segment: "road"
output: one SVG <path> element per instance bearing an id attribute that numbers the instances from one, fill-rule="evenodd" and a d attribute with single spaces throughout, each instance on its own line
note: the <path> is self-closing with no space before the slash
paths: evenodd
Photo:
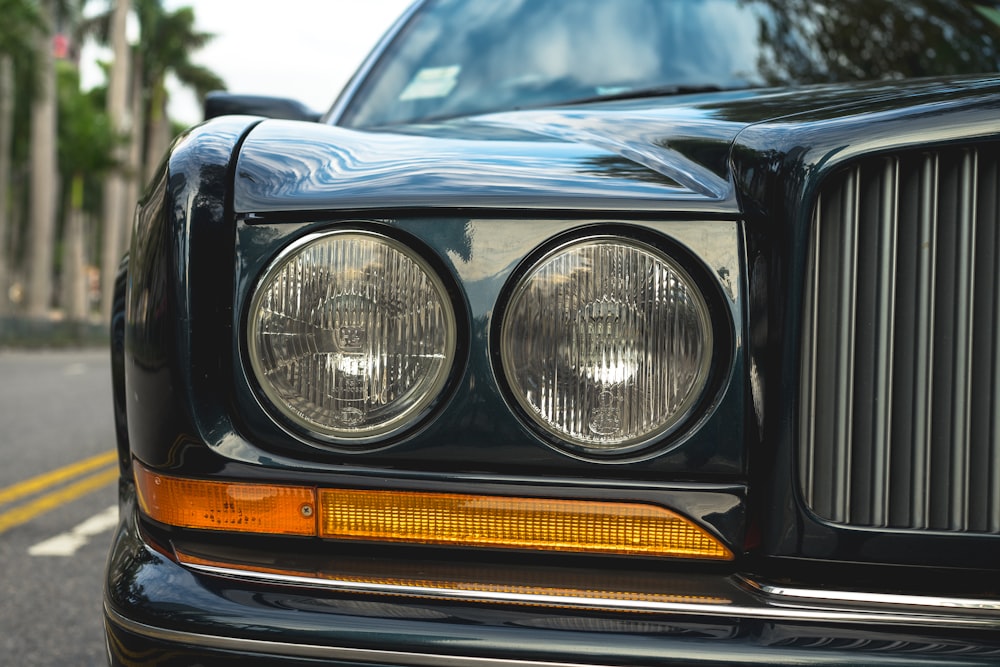
<path id="1" fill-rule="evenodd" d="M 0 609 L 0 664 L 26 666 L 79 666 L 106 665 L 101 610 L 102 575 L 116 513 L 114 445 L 109 362 L 107 350 L 31 352 L 0 351 L 0 564 L 0 583 L 3 599 Z"/>

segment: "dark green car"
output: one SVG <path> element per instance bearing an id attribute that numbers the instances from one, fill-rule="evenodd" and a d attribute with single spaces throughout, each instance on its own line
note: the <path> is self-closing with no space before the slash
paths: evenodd
<path id="1" fill-rule="evenodd" d="M 995 665 L 1000 662 L 1000 12 L 996 0 L 426 0 L 402 17 L 323 119 L 281 100 L 216 95 L 209 103 L 210 120 L 178 138 L 138 207 L 131 250 L 120 272 L 112 331 L 122 518 L 108 563 L 104 608 L 111 665 L 284 665 L 514 667 L 768 664 Z"/>

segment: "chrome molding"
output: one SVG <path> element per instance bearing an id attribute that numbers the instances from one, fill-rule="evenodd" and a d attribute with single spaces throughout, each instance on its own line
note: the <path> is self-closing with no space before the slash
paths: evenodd
<path id="1" fill-rule="evenodd" d="M 767 596 L 772 604 L 778 604 L 790 602 L 809 602 L 827 604 L 839 604 L 843 603 L 871 605 L 877 605 L 887 608 L 930 608 L 946 611 L 967 612 L 971 613 L 982 612 L 1000 615 L 1000 600 L 994 600 L 899 594 L 871 593 L 856 591 L 805 589 L 766 583 L 749 579 L 743 579 L 745 584 Z M 1000 624 L 1000 616 L 996 621 Z"/>
<path id="2" fill-rule="evenodd" d="M 204 649 L 266 654 L 287 657 L 345 661 L 353 663 L 367 663 L 413 667 L 578 667 L 578 663 L 527 661 L 404 652 L 382 650 L 258 640 L 188 632 L 152 626 L 129 619 L 105 604 L 105 614 L 109 622 L 130 633 L 158 641 L 200 647 Z M 594 664 L 590 667 L 613 667 Z"/>
<path id="3" fill-rule="evenodd" d="M 339 580 L 334 578 L 279 574 L 200 564 L 186 563 L 184 567 L 202 574 L 252 582 L 321 589 L 349 594 L 385 595 L 459 602 L 519 605 L 635 613 L 835 623 L 854 623 L 1000 630 L 1000 601 L 875 594 L 784 588 L 741 577 L 731 577 L 733 599 L 710 602 L 671 602 L 640 596 L 618 599 L 582 595 L 472 590 L 424 585 L 387 584 L 376 581 Z"/>

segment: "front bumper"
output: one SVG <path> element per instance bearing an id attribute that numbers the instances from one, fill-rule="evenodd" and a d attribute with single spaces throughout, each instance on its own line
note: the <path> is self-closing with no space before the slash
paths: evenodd
<path id="1" fill-rule="evenodd" d="M 550 586 L 547 593 L 491 593 L 483 587 L 402 586 L 399 579 L 313 578 L 203 565 L 187 566 L 143 540 L 133 503 L 127 494 L 110 557 L 104 598 L 109 657 L 111 665 L 247 665 L 305 664 L 461 667 L 553 667 L 573 665 L 722 665 L 743 664 L 1000 665 L 1000 607 L 989 602 L 882 596 L 817 595 L 760 585 L 743 578 L 712 574 L 672 575 L 669 580 L 680 589 L 705 591 L 705 595 L 650 596 L 612 600 L 593 596 L 593 589 L 574 595 L 563 585 Z M 604 575 L 593 571 L 595 583 Z"/>

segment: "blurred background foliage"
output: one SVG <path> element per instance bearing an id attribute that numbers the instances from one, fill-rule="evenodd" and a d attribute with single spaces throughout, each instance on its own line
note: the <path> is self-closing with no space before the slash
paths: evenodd
<path id="1" fill-rule="evenodd" d="M 0 337 L 36 336 L 41 322 L 59 322 L 60 338 L 89 325 L 103 331 L 110 309 L 110 282 L 128 243 L 132 211 L 142 184 L 173 138 L 183 129 L 168 118 L 168 76 L 199 95 L 226 88 L 219 75 L 195 62 L 197 51 L 212 39 L 212 35 L 198 30 L 193 8 L 166 9 L 162 0 L 0 0 L 0 169 Z M 87 40 L 106 47 L 113 56 L 100 66 L 105 75 L 105 84 L 86 90 L 81 88 L 79 54 Z M 128 21 L 138 26 L 138 38 L 128 41 Z"/>

